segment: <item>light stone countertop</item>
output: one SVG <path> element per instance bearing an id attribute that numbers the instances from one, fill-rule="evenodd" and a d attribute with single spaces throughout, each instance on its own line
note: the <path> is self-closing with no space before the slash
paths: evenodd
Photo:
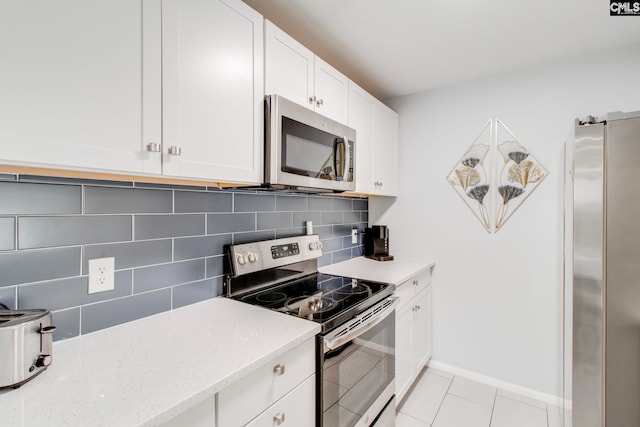
<path id="1" fill-rule="evenodd" d="M 54 343 L 52 365 L 40 375 L 18 389 L 0 390 L 0 426 L 116 426 L 159 425 L 208 398 L 248 373 L 300 344 L 321 330 L 316 323 L 224 298 L 219 297 L 75 338 Z"/>
<path id="2" fill-rule="evenodd" d="M 413 259 L 401 258 L 396 258 L 391 261 L 378 261 L 362 257 L 352 258 L 352 259 L 319 268 L 319 272 L 325 274 L 355 278 L 360 279 L 394 284 L 397 286 L 422 271 L 431 268 L 436 265 L 434 260 L 418 258 Z"/>

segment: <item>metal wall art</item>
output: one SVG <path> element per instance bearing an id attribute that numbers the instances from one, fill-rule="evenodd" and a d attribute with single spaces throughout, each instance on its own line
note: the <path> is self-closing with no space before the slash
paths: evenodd
<path id="1" fill-rule="evenodd" d="M 447 180 L 489 233 L 497 232 L 540 183 L 549 172 L 538 162 L 512 132 L 504 124 L 500 119 L 495 118 L 487 121 L 472 144 L 466 151 L 448 176 Z"/>

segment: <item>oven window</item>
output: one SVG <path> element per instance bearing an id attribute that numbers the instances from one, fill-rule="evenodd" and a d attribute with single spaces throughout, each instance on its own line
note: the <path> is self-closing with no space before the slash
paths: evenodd
<path id="1" fill-rule="evenodd" d="M 393 383 L 395 372 L 395 312 L 391 312 L 387 318 L 373 328 L 344 345 L 335 350 L 328 351 L 324 349 L 324 356 L 322 362 L 322 393 L 323 427 L 353 427 L 377 399 Z"/>
<path id="2" fill-rule="evenodd" d="M 333 147 L 336 136 L 318 129 L 309 126 L 283 116 L 282 119 L 282 170 L 285 172 L 322 179 L 333 179 Z"/>

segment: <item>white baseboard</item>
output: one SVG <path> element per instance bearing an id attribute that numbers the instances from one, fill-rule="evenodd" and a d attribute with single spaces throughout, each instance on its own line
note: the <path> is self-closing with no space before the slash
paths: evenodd
<path id="1" fill-rule="evenodd" d="M 435 360 L 431 360 L 427 366 L 455 375 L 483 383 L 504 390 L 530 398 L 545 402 L 549 405 L 559 407 L 563 407 L 563 398 L 538 391 L 491 377 L 460 368 Z"/>

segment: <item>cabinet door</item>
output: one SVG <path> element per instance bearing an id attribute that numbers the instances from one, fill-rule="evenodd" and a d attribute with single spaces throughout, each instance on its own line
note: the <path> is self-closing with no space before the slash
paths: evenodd
<path id="1" fill-rule="evenodd" d="M 314 108 L 313 96 L 314 92 L 314 54 L 309 50 L 269 21 L 265 19 L 265 95 L 277 94 L 310 109 Z"/>
<path id="2" fill-rule="evenodd" d="M 423 368 L 431 356 L 431 287 L 428 287 L 425 291 L 419 294 L 416 298 L 413 329 L 413 363 L 417 373 Z"/>
<path id="3" fill-rule="evenodd" d="M 373 157 L 374 143 L 373 139 L 374 123 L 374 107 L 376 100 L 369 94 L 353 82 L 349 81 L 348 110 L 348 125 L 356 130 L 356 192 L 361 193 L 371 193 L 375 191 L 373 175 Z"/>
<path id="4" fill-rule="evenodd" d="M 413 305 L 409 304 L 396 313 L 396 324 L 395 328 L 396 332 L 395 336 L 396 342 L 395 364 L 396 370 L 395 375 L 395 385 L 396 403 L 399 404 L 411 385 L 413 369 L 412 360 L 412 342 L 413 338 L 412 329 L 414 309 Z"/>
<path id="5" fill-rule="evenodd" d="M 374 180 L 377 184 L 375 194 L 393 196 L 397 195 L 397 185 L 396 174 L 398 126 L 398 114 L 380 102 L 377 102 L 375 108 L 374 143 Z"/>
<path id="6" fill-rule="evenodd" d="M 349 82 L 348 78 L 317 56 L 315 58 L 315 70 L 314 77 L 315 81 L 316 111 L 328 117 L 341 123 L 347 123 L 348 119 L 348 86 Z"/>
<path id="7" fill-rule="evenodd" d="M 259 183 L 262 179 L 263 63 L 263 36 L 261 15 L 239 0 L 163 0 L 163 147 L 163 174 L 168 175 L 247 183 Z"/>
<path id="8" fill-rule="evenodd" d="M 159 34 L 159 6 L 140 0 L 28 0 L 3 0 L 0 4 L 0 55 L 2 62 L 0 74 L 0 158 L 9 163 L 41 164 L 45 166 L 155 173 L 160 172 L 160 154 L 142 150 L 147 142 L 160 142 L 160 88 L 152 85 L 160 82 L 159 62 L 143 65 L 143 56 L 150 52 L 159 54 L 160 39 Z M 146 21 L 147 6 L 157 14 L 157 22 Z M 143 103 L 149 112 L 156 111 L 157 115 L 143 113 Z M 143 78 L 148 77 L 149 86 L 143 86 Z"/>

